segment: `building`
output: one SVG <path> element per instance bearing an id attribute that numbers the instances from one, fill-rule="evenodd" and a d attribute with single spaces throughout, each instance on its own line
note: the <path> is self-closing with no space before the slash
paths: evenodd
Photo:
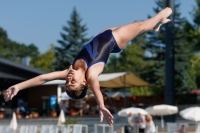
<path id="1" fill-rule="evenodd" d="M 42 74 L 46 73 L 46 72 L 29 66 L 11 61 L 8 60 L 3 58 L 0 58 L 0 100 L 1 106 L 14 109 L 21 105 L 25 106 L 29 108 L 41 108 L 49 105 L 49 96 L 54 95 L 56 95 L 56 90 L 53 85 L 49 86 L 40 86 L 27 89 L 21 91 L 14 97 L 12 101 L 6 102 L 4 102 L 3 93 L 7 88 L 13 85 L 24 81 Z M 46 106 L 45 104 L 46 102 Z"/>

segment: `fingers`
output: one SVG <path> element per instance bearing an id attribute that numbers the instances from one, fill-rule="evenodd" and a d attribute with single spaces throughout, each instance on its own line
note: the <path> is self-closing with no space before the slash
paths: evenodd
<path id="1" fill-rule="evenodd" d="M 110 112 L 111 111 L 107 111 L 108 114 L 107 114 L 111 119 L 115 119 L 114 118 Z"/>
<path id="2" fill-rule="evenodd" d="M 103 116 L 104 118 L 102 111 L 98 112 L 100 113 L 100 122 L 104 121 L 103 120 Z"/>
<path id="3" fill-rule="evenodd" d="M 110 126 L 112 126 L 114 122 L 112 121 L 114 120 L 109 118 L 111 117 L 107 117 L 105 118 L 107 122 Z"/>
<path id="4" fill-rule="evenodd" d="M 12 87 L 8 88 L 4 93 L 4 100 L 7 101 L 11 100 L 14 95 L 12 93 L 14 92 L 11 91 Z"/>
<path id="5" fill-rule="evenodd" d="M 106 120 L 108 124 L 112 126 L 114 122 L 114 118 L 111 113 L 107 110 L 104 110 L 99 112 L 100 114 L 100 122 L 104 121 L 103 120 L 104 117 L 105 119 Z"/>
<path id="6" fill-rule="evenodd" d="M 113 125 L 114 121 L 114 120 L 112 116 L 109 116 L 105 118 L 107 122 L 109 125 Z"/>
<path id="7" fill-rule="evenodd" d="M 9 101 L 11 99 L 11 95 L 9 94 L 4 94 L 4 99 L 5 101 Z"/>
<path id="8" fill-rule="evenodd" d="M 9 97 L 9 93 L 7 89 L 4 93 L 4 100 L 7 101 L 8 101 Z"/>

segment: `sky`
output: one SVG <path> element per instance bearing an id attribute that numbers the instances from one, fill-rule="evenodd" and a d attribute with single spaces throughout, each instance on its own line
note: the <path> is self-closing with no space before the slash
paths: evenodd
<path id="1" fill-rule="evenodd" d="M 66 22 L 69 20 L 74 7 L 76 7 L 76 9 L 82 19 L 81 24 L 86 24 L 87 29 L 87 37 L 94 36 L 106 28 L 122 25 L 128 23 L 147 19 L 148 15 L 154 16 L 153 7 L 157 7 L 154 0 L 95 0 L 44 0 L 34 0 L 30 1 L 24 0 L 17 0 L 13 1 L 3 0 L 0 3 L 0 27 L 4 29 L 7 33 L 9 38 L 14 41 L 28 45 L 32 43 L 37 46 L 40 52 L 43 53 L 49 49 L 51 44 L 59 46 L 57 41 L 61 39 L 60 33 L 63 31 L 62 28 L 64 26 L 68 26 Z M 185 17 L 189 20 L 193 19 L 189 14 L 192 10 L 195 5 L 195 0 L 179 0 L 181 4 L 180 9 L 181 14 L 182 12 L 182 17 Z"/>

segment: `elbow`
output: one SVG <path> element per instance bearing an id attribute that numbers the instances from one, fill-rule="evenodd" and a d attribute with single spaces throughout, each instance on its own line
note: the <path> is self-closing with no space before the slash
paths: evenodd
<path id="1" fill-rule="evenodd" d="M 44 75 L 39 75 L 38 78 L 41 83 L 45 83 L 47 80 L 46 76 L 43 74 Z"/>

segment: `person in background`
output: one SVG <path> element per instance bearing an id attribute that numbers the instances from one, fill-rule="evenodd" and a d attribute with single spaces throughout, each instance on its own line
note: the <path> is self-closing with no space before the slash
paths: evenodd
<path id="1" fill-rule="evenodd" d="M 88 115 L 89 113 L 90 105 L 87 103 L 86 103 L 83 108 L 79 110 L 80 116 L 83 116 L 83 114 Z"/>
<path id="2" fill-rule="evenodd" d="M 156 133 L 155 123 L 154 125 L 154 123 L 151 115 L 147 114 L 145 118 L 146 118 L 145 122 L 146 120 L 146 124 L 145 133 Z"/>
<path id="3" fill-rule="evenodd" d="M 61 101 L 59 105 L 61 111 L 62 110 L 63 110 L 65 115 L 69 113 L 69 111 L 68 111 L 66 106 L 65 101 Z"/>
<path id="4" fill-rule="evenodd" d="M 127 120 L 129 126 L 128 126 L 126 131 L 125 129 L 125 133 L 133 133 L 134 128 L 133 117 L 132 113 L 129 113 Z"/>
<path id="5" fill-rule="evenodd" d="M 138 116 L 137 123 L 139 127 L 139 133 L 145 133 L 146 124 L 145 117 L 145 116 L 140 113 L 138 113 Z"/>
<path id="6" fill-rule="evenodd" d="M 187 129 L 183 124 L 179 130 L 178 129 L 176 133 L 187 133 Z"/>

